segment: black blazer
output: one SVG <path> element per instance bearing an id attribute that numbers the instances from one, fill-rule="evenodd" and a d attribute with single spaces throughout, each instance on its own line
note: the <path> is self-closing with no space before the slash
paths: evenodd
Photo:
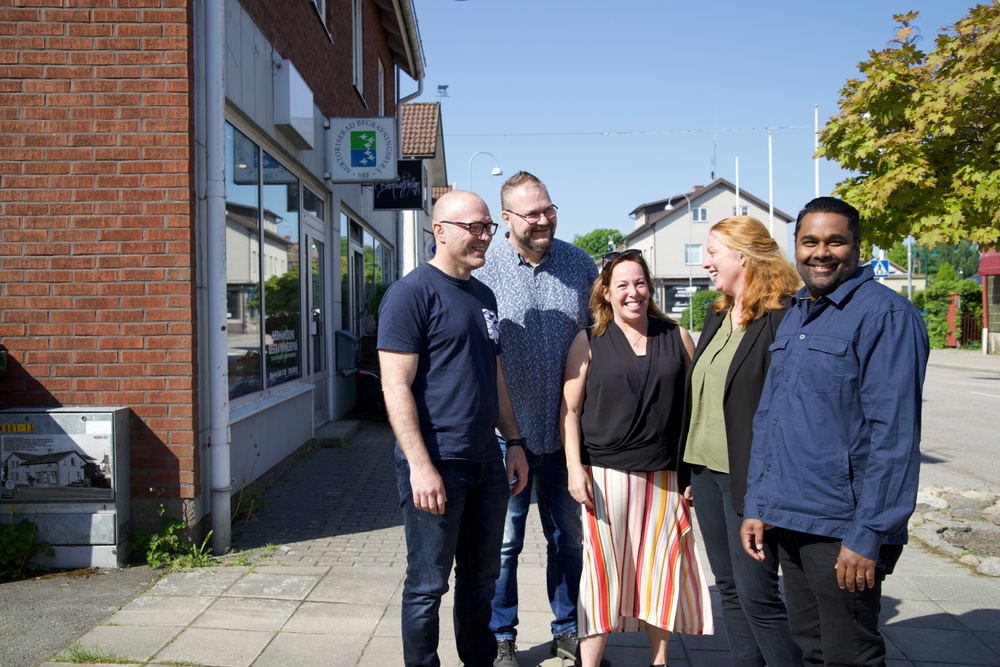
<path id="1" fill-rule="evenodd" d="M 779 324 L 788 311 L 784 309 L 771 311 L 748 325 L 727 373 L 724 392 L 723 407 L 728 447 L 731 502 L 735 511 L 742 516 L 747 484 L 747 474 L 753 435 L 753 419 L 759 402 L 771 357 L 769 350 Z M 692 370 L 708 343 L 722 325 L 727 324 L 729 310 L 714 313 L 709 309 L 691 365 Z M 691 370 L 688 371 L 685 397 L 685 416 L 680 445 L 680 459 L 683 460 L 691 412 Z M 685 486 L 690 477 L 690 464 L 685 464 L 679 479 Z"/>

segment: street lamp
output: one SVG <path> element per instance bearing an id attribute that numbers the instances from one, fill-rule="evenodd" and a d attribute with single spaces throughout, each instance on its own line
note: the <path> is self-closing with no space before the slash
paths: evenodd
<path id="1" fill-rule="evenodd" d="M 693 329 L 693 266 L 688 255 L 692 246 L 692 236 L 693 218 L 691 218 L 692 207 L 690 198 L 685 194 L 680 194 L 687 201 L 689 236 L 688 248 L 685 253 L 685 262 L 689 268 L 688 294 L 689 298 L 689 329 Z M 671 211 L 675 208 L 669 200 L 664 209 L 666 211 Z"/>
<path id="2" fill-rule="evenodd" d="M 495 160 L 495 166 L 491 171 L 491 175 L 498 176 L 503 174 L 502 170 L 496 157 L 490 153 L 485 151 L 481 151 L 472 155 L 469 161 L 469 191 L 472 192 L 472 165 L 474 158 L 480 155 L 487 155 Z"/>

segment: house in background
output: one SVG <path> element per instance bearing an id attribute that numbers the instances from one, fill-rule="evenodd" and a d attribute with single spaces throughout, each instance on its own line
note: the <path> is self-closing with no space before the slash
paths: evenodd
<path id="1" fill-rule="evenodd" d="M 137 530 L 159 530 L 158 508 L 212 533 L 216 552 L 228 547 L 230 498 L 311 440 L 316 427 L 355 407 L 354 359 L 335 355 L 336 331 L 359 331 L 377 284 L 392 282 L 409 267 L 403 248 L 403 212 L 375 210 L 372 183 L 395 178 L 401 106 L 421 92 L 425 64 L 412 0 L 101 0 L 22 0 L 3 12 L 0 29 L 8 39 L 4 81 L 5 140 L 0 145 L 0 211 L 5 223 L 0 242 L 0 341 L 8 352 L 8 367 L 0 382 L 7 407 L 128 407 L 130 414 L 131 523 Z M 407 96 L 398 87 L 403 80 L 416 92 Z"/>
<path id="2" fill-rule="evenodd" d="M 440 103 L 436 102 L 402 104 L 402 150 L 404 159 L 422 160 L 427 178 L 424 184 L 424 199 L 427 204 L 423 209 L 403 211 L 404 226 L 402 271 L 404 275 L 432 257 L 433 239 L 430 220 L 433 203 L 440 195 L 449 190 L 446 170 L 444 137 Z"/>
<path id="3" fill-rule="evenodd" d="M 982 340 L 983 352 L 987 354 L 1000 354 L 1000 250 L 994 248 L 985 251 L 981 256 L 978 272 L 982 279 L 983 309 L 983 336 Z"/>
<path id="4" fill-rule="evenodd" d="M 706 186 L 695 186 L 690 192 L 643 204 L 635 208 L 629 215 L 635 222 L 635 229 L 624 237 L 625 247 L 640 249 L 653 275 L 654 301 L 668 314 L 676 314 L 687 308 L 691 294 L 698 289 L 714 289 L 714 284 L 702 264 L 709 228 L 721 219 L 735 215 L 749 215 L 770 226 L 772 235 L 784 253 L 791 258 L 790 233 L 794 218 L 777 209 L 769 210 L 768 203 L 744 190 L 737 192 L 734 184 L 720 177 Z"/>

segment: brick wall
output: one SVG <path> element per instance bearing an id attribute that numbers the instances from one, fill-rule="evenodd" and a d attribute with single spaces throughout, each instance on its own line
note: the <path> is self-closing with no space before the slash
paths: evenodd
<path id="1" fill-rule="evenodd" d="M 166 498 L 187 499 L 198 497 L 196 314 L 194 286 L 191 25 L 190 0 L 0 0 L 0 341 L 9 351 L 8 372 L 0 380 L 0 402 L 8 406 L 125 406 L 131 408 L 132 496 L 149 498 L 151 486 Z"/>
<path id="2" fill-rule="evenodd" d="M 313 92 L 315 103 L 326 117 L 375 116 L 378 109 L 378 58 L 382 61 L 385 74 L 385 115 L 394 115 L 394 67 L 378 9 L 373 0 L 365 0 L 362 23 L 364 32 L 364 101 L 357 93 L 352 83 L 352 0 L 327 0 L 328 19 L 325 31 L 311 0 L 242 0 L 242 4 L 269 41 L 283 58 L 291 60 Z"/>

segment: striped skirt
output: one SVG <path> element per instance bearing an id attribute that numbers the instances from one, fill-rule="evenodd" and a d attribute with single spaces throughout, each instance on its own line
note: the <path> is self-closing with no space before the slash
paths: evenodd
<path id="1" fill-rule="evenodd" d="M 581 637 L 618 631 L 634 632 L 643 630 L 648 623 L 668 631 L 690 634 L 710 634 L 714 632 L 711 604 L 707 584 L 696 552 L 688 507 L 677 487 L 675 471 L 631 472 L 591 466 L 590 473 L 593 485 L 594 508 L 583 508 L 584 560 L 578 603 L 578 630 Z"/>

